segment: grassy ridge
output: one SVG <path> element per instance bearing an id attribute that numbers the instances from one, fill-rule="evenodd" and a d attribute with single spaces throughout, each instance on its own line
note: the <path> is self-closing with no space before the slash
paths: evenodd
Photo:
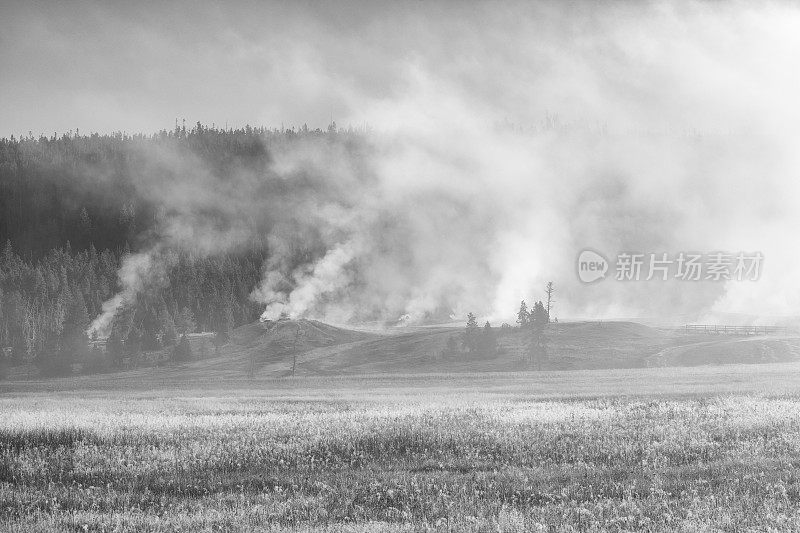
<path id="1" fill-rule="evenodd" d="M 431 378 L 431 387 L 399 390 L 372 386 L 365 379 L 361 388 L 299 388 L 291 398 L 278 392 L 231 391 L 219 396 L 202 389 L 171 392 L 109 392 L 6 395 L 0 402 L 0 531 L 150 531 L 335 530 L 361 531 L 418 530 L 524 531 L 649 530 L 660 531 L 749 528 L 800 528 L 800 477 L 795 473 L 800 457 L 800 396 L 794 394 L 705 396 L 699 387 L 697 397 L 614 397 L 590 399 L 538 400 L 514 387 L 491 387 L 475 378 L 473 390 L 451 389 Z"/>
<path id="2" fill-rule="evenodd" d="M 496 340 L 496 350 L 470 353 L 460 347 L 464 327 L 414 327 L 389 329 L 373 335 L 336 328 L 316 321 L 301 320 L 243 326 L 235 331 L 230 343 L 223 348 L 223 357 L 194 364 L 188 372 L 198 376 L 211 371 L 242 374 L 251 361 L 255 363 L 257 376 L 278 377 L 288 375 L 294 361 L 293 354 L 297 354 L 297 375 L 326 375 L 392 373 L 511 372 L 529 370 L 577 370 L 619 368 L 640 368 L 664 366 L 695 366 L 711 364 L 770 363 L 797 361 L 800 357 L 800 339 L 796 336 L 742 336 L 687 334 L 683 329 L 655 328 L 631 322 L 575 322 L 550 324 L 546 330 L 548 357 L 533 362 L 526 354 L 532 341 L 530 330 L 515 328 L 493 328 L 493 335 Z M 459 348 L 454 352 L 446 348 L 451 336 Z M 304 332 L 298 343 L 295 331 Z"/>

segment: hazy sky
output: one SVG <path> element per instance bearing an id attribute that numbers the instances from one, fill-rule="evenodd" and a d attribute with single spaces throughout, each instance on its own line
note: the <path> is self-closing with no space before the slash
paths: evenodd
<path id="1" fill-rule="evenodd" d="M 458 56 L 456 34 L 451 48 L 447 32 L 461 33 L 458 23 L 438 34 L 435 44 L 425 19 L 429 16 L 436 22 L 459 11 L 469 11 L 468 6 L 426 6 L 421 3 L 277 2 L 3 2 L 0 15 L 0 135 L 23 132 L 60 132 L 76 128 L 86 131 L 149 131 L 171 126 L 176 118 L 222 125 L 260 124 L 278 126 L 282 123 L 321 126 L 354 115 L 358 98 L 383 98 L 395 90 L 402 60 L 429 54 L 442 58 Z"/>
<path id="2" fill-rule="evenodd" d="M 607 121 L 626 114 L 641 127 L 742 127 L 741 107 L 762 90 L 757 79 L 742 79 L 742 74 L 766 75 L 796 84 L 798 75 L 780 62 L 782 56 L 797 49 L 797 10 L 780 4 L 763 4 L 758 10 L 741 3 L 699 3 L 489 2 L 10 2 L 0 7 L 0 135 L 62 131 L 151 131 L 173 125 L 175 118 L 224 125 L 255 124 L 273 126 L 307 123 L 324 127 L 332 117 L 340 123 L 377 120 L 367 112 L 374 102 L 390 102 L 412 90 L 416 74 L 435 75 L 451 95 L 471 100 L 477 108 L 491 106 L 497 117 L 519 123 L 540 120 L 546 111 L 575 119 Z M 764 102 L 751 109 L 757 117 Z"/>

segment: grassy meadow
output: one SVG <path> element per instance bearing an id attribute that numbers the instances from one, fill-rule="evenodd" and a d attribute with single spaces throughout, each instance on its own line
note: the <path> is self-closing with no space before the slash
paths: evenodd
<path id="1" fill-rule="evenodd" d="M 796 364 L 686 369 L 515 374 L 491 376 L 304 379 L 157 387 L 153 390 L 110 386 L 91 389 L 51 381 L 0 390 L 0 531 L 585 531 L 724 531 L 800 529 L 800 401 Z"/>

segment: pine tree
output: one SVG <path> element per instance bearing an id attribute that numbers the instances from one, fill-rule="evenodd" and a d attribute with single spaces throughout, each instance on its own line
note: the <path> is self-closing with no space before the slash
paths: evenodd
<path id="1" fill-rule="evenodd" d="M 551 281 L 546 284 L 546 307 L 545 309 L 547 313 L 548 319 L 550 318 L 552 313 L 555 302 L 555 300 L 553 296 L 555 292 L 555 288 L 553 282 Z"/>
<path id="2" fill-rule="evenodd" d="M 534 308 L 531 314 L 530 323 L 536 328 L 542 328 L 549 323 L 549 317 L 543 303 L 539 301 L 535 303 Z"/>
<path id="3" fill-rule="evenodd" d="M 462 344 L 463 344 L 467 351 L 471 353 L 476 351 L 478 347 L 478 340 L 477 335 L 478 325 L 476 317 L 471 311 L 467 316 L 467 320 Z"/>
<path id="4" fill-rule="evenodd" d="M 522 300 L 517 315 L 517 323 L 521 326 L 519 327 L 524 327 L 529 324 L 530 320 L 530 315 L 528 311 L 527 306 L 524 300 Z"/>
<path id="5" fill-rule="evenodd" d="M 548 341 L 546 334 L 546 327 L 549 321 L 546 310 L 542 302 L 540 301 L 534 305 L 532 316 L 532 333 L 528 348 L 528 351 L 532 362 L 536 364 L 537 368 L 541 369 L 544 363 L 547 359 L 548 353 L 547 345 Z"/>

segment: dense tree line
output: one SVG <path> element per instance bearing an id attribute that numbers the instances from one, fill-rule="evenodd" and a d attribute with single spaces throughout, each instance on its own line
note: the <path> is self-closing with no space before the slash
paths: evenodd
<path id="1" fill-rule="evenodd" d="M 174 344 L 177 358 L 186 358 L 190 350 L 181 335 L 194 331 L 215 331 L 223 341 L 229 329 L 256 319 L 261 309 L 248 298 L 260 280 L 262 264 L 268 256 L 268 246 L 259 240 L 224 253 L 200 254 L 177 250 L 164 280 L 144 290 L 118 312 L 102 355 L 92 348 L 85 329 L 101 311 L 102 303 L 120 290 L 117 272 L 125 255 L 148 248 L 159 228 L 159 216 L 172 207 L 147 186 L 172 179 L 181 161 L 192 161 L 222 183 L 243 169 L 263 176 L 267 195 L 296 196 L 297 190 L 288 190 L 285 181 L 267 172 L 274 151 L 304 140 L 317 142 L 357 140 L 360 132 L 339 130 L 333 123 L 327 130 L 254 128 L 222 129 L 197 124 L 189 130 L 183 125 L 151 135 L 81 135 L 77 132 L 63 135 L 0 138 L 0 344 L 7 359 L 32 362 L 51 372 L 62 372 L 75 361 L 119 364 L 124 357 Z M 321 185 L 306 178 L 295 185 L 314 193 Z M 267 213 L 254 235 L 266 234 L 270 220 Z M 299 245 L 294 255 L 305 260 L 309 253 Z M 179 178 L 191 185 L 191 170 Z"/>
<path id="2" fill-rule="evenodd" d="M 271 152 L 303 138 L 346 140 L 358 137 L 358 131 L 337 129 L 334 123 L 325 131 L 307 128 L 279 130 L 249 127 L 223 130 L 197 123 L 190 131 L 184 126 L 152 135 L 131 135 L 119 133 L 111 135 L 82 135 L 76 134 L 0 139 L 0 244 L 11 240 L 18 254 L 24 257 L 38 258 L 55 248 L 64 247 L 69 240 L 74 250 L 87 250 L 91 244 L 98 250 L 114 250 L 129 246 L 135 250 L 155 224 L 159 207 L 141 191 L 137 176 L 143 167 L 158 177 L 170 178 L 173 171 L 168 165 L 159 165 L 153 154 L 167 153 L 176 158 L 191 156 L 217 176 L 228 176 L 243 168 L 262 171 L 271 159 Z"/>
<path id="3" fill-rule="evenodd" d="M 233 327 L 256 319 L 260 310 L 248 297 L 260 278 L 264 253 L 255 251 L 207 257 L 192 256 L 188 253 L 178 253 L 163 282 L 139 295 L 134 301 L 122 306 L 115 321 L 105 351 L 91 350 L 87 330 L 91 318 L 99 314 L 103 303 L 117 291 L 116 274 L 125 250 L 104 250 L 100 253 L 91 245 L 88 250 L 74 251 L 70 245 L 52 250 L 37 260 L 22 259 L 8 240 L 0 256 L 0 344 L 16 362 L 32 362 L 48 373 L 64 373 L 75 362 L 86 363 L 90 367 L 118 366 L 123 357 L 178 344 L 178 336 L 198 330 L 215 332 L 222 341 Z"/>

